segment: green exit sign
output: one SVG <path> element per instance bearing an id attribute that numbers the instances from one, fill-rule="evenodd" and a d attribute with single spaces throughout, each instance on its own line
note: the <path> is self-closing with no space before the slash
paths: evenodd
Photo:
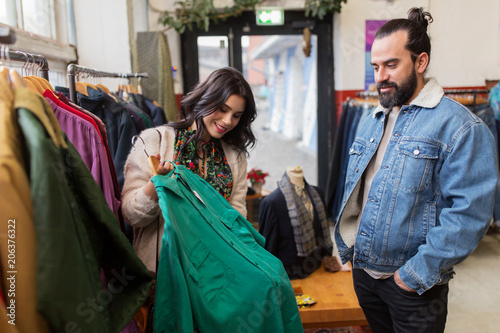
<path id="1" fill-rule="evenodd" d="M 258 8 L 256 11 L 256 24 L 259 25 L 283 25 L 284 23 L 284 13 L 283 9 L 275 8 Z"/>

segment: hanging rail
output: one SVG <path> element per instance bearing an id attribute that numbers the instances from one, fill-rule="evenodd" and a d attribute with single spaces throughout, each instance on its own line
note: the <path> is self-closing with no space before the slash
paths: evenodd
<path id="1" fill-rule="evenodd" d="M 27 52 L 8 49 L 9 50 L 5 50 L 6 55 L 9 60 L 20 62 L 30 63 L 38 65 L 37 71 L 39 72 L 41 77 L 47 80 L 49 79 L 48 74 L 49 69 L 47 60 L 44 55 Z M 7 45 L 15 43 L 16 39 L 15 32 L 8 27 L 0 27 L 0 44 Z"/>
<path id="2" fill-rule="evenodd" d="M 123 78 L 148 78 L 150 74 L 146 73 L 115 73 L 102 71 L 74 64 L 69 64 L 67 68 L 67 75 L 69 83 L 70 99 L 74 102 L 76 102 L 76 77 L 77 73 L 87 73 L 96 76 L 100 77 Z"/>
<path id="3" fill-rule="evenodd" d="M 361 92 L 356 92 L 356 96 L 363 98 L 369 98 L 374 97 L 378 98 L 379 95 L 377 91 L 359 91 Z"/>
<path id="4" fill-rule="evenodd" d="M 485 89 L 444 89 L 444 93 L 448 95 L 463 95 L 470 94 L 473 96 L 472 105 L 472 110 L 474 113 L 477 104 L 477 100 L 478 94 L 483 95 L 489 94 L 489 91 Z"/>

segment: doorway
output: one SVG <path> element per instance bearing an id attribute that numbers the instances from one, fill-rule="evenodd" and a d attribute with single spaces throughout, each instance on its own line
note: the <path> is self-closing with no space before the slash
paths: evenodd
<path id="1" fill-rule="evenodd" d="M 211 25 L 208 32 L 195 29 L 182 33 L 182 47 L 184 82 L 184 91 L 188 93 L 199 80 L 203 80 L 214 69 L 226 66 L 231 66 L 241 71 L 252 87 L 257 106 L 258 116 L 252 128 L 257 138 L 257 144 L 251 152 L 248 161 L 248 169 L 256 167 L 270 173 L 263 188 L 273 191 L 277 186 L 275 182 L 281 178 L 287 167 L 301 165 L 307 182 L 325 189 L 328 173 L 328 163 L 332 147 L 336 116 L 334 105 L 332 19 L 316 20 L 305 17 L 304 11 L 285 11 L 285 24 L 280 26 L 257 26 L 254 12 L 245 12 L 241 16 Z M 311 51 L 308 57 L 302 48 L 304 27 L 311 30 Z"/>

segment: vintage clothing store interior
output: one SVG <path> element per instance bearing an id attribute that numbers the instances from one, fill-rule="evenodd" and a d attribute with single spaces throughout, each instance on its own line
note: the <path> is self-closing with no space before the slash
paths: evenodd
<path id="1" fill-rule="evenodd" d="M 498 146 L 500 117 L 500 12 L 497 0 L 486 0 L 480 7 L 469 1 L 435 0 L 347 0 L 341 11 L 321 20 L 304 15 L 304 0 L 264 1 L 258 6 L 284 9 L 284 26 L 259 26 L 252 10 L 239 17 L 239 26 L 220 20 L 206 31 L 198 28 L 181 33 L 160 23 L 160 18 L 177 5 L 172 0 L 0 1 L 0 137 L 1 145 L 0 332 L 151 332 L 153 328 L 159 332 L 371 332 L 353 288 L 351 264 L 341 265 L 333 235 L 333 225 L 342 206 L 349 156 L 361 120 L 372 115 L 379 102 L 369 57 L 375 31 L 389 19 L 406 17 L 408 8 L 418 6 L 430 11 L 435 21 L 428 28 L 433 52 L 426 76 L 437 78 L 446 96 L 462 104 L 489 127 Z M 257 141 L 242 164 L 228 144 L 213 147 L 213 157 L 227 163 L 220 175 L 228 186 L 227 197 L 179 162 L 169 176 L 139 175 L 153 165 L 160 146 L 177 159 L 180 134 L 164 127 L 180 119 L 181 101 L 194 87 L 193 77 L 202 82 L 213 70 L 228 66 L 238 69 L 252 89 L 258 115 L 251 127 Z M 500 186 L 490 227 L 470 256 L 453 267 L 456 274 L 450 282 L 446 332 L 495 332 L 500 324 L 496 278 L 500 272 Z M 159 201 L 154 206 L 142 192 L 131 200 L 123 197 L 134 191 L 125 177 L 138 164 L 135 174 L 154 184 Z M 130 210 L 151 226 L 130 222 Z M 213 1 L 220 9 L 233 1 Z M 232 187 L 245 182 L 245 194 Z M 146 202 L 147 210 L 138 212 L 136 205 Z M 138 245 L 141 237 L 151 243 Z M 232 203 L 241 197 L 242 207 Z"/>

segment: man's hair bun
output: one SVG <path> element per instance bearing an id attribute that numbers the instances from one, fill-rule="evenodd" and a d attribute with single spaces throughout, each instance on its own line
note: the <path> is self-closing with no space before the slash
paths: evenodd
<path id="1" fill-rule="evenodd" d="M 425 12 L 422 7 L 419 8 L 416 7 L 412 8 L 408 11 L 408 20 L 414 21 L 416 23 L 421 26 L 426 30 L 429 23 L 433 22 L 433 18 L 429 12 Z"/>

